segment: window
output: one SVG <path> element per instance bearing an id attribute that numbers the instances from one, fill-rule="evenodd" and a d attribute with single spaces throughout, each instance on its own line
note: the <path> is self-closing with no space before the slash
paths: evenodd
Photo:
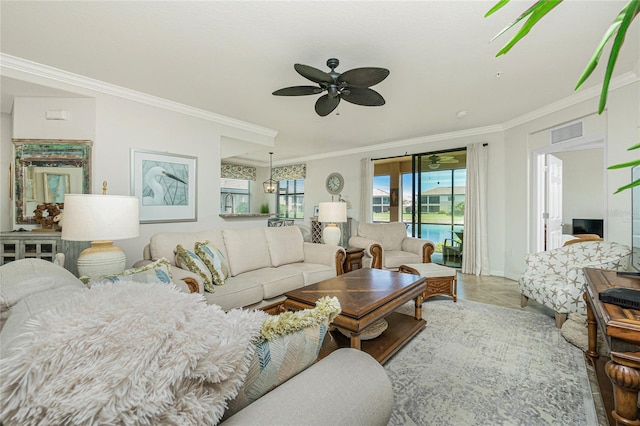
<path id="1" fill-rule="evenodd" d="M 227 214 L 246 214 L 251 212 L 251 207 L 250 203 L 251 197 L 251 180 L 239 179 L 221 178 L 220 181 L 221 194 L 220 199 L 220 212 Z"/>
<path id="2" fill-rule="evenodd" d="M 390 176 L 387 175 L 374 176 L 374 181 L 372 205 L 373 211 L 373 222 L 389 222 L 390 218 Z"/>
<path id="3" fill-rule="evenodd" d="M 292 179 L 288 180 L 279 180 L 278 200 L 277 213 L 279 218 L 298 219 L 304 219 L 304 179 Z"/>

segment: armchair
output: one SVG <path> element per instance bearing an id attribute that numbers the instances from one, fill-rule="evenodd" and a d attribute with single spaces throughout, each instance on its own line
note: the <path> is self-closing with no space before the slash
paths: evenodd
<path id="1" fill-rule="evenodd" d="M 364 249 L 363 267 L 368 267 L 380 269 L 390 269 L 397 270 L 402 264 L 421 263 L 430 263 L 432 254 L 435 248 L 433 242 L 407 236 L 406 225 L 400 221 L 390 223 L 359 223 L 357 230 L 357 234 L 349 239 L 349 246 Z"/>
<path id="2" fill-rule="evenodd" d="M 583 268 L 588 267 L 602 269 L 623 270 L 627 268 L 631 251 L 628 246 L 612 242 L 596 241 L 586 241 L 573 244 L 543 252 L 533 253 L 526 256 L 526 269 L 518 282 L 521 294 L 521 307 L 526 306 L 529 297 L 555 311 L 555 319 L 556 325 L 559 329 L 567 318 L 568 313 L 574 312 L 586 315 L 586 307 L 583 297 L 585 281 Z"/>

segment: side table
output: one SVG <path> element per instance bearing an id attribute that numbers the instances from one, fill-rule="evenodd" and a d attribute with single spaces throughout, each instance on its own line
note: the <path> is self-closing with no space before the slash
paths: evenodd
<path id="1" fill-rule="evenodd" d="M 359 248 L 352 247 L 346 249 L 346 256 L 343 268 L 345 273 L 358 269 L 362 269 L 362 260 L 364 256 L 364 248 Z"/>

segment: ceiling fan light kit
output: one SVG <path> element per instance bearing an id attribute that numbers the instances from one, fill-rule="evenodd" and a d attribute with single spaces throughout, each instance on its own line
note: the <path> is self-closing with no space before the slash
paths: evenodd
<path id="1" fill-rule="evenodd" d="M 294 69 L 302 76 L 318 84 L 318 86 L 294 86 L 276 90 L 272 94 L 278 96 L 298 96 L 319 94 L 327 92 L 315 102 L 315 112 L 321 116 L 326 116 L 336 109 L 341 99 L 354 104 L 364 106 L 381 106 L 385 104 L 384 98 L 377 92 L 369 87 L 377 84 L 384 80 L 389 74 L 389 70 L 384 68 L 371 67 L 357 68 L 341 73 L 335 71 L 339 64 L 339 60 L 335 58 L 329 58 L 326 65 L 332 70 L 328 73 L 307 65 L 295 64 Z"/>

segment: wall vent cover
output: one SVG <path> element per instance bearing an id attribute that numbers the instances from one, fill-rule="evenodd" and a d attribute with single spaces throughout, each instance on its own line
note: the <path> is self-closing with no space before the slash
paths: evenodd
<path id="1" fill-rule="evenodd" d="M 550 132 L 551 139 L 551 143 L 554 144 L 568 141 L 574 139 L 579 138 L 583 136 L 583 121 L 578 121 L 576 122 L 553 129 Z"/>

